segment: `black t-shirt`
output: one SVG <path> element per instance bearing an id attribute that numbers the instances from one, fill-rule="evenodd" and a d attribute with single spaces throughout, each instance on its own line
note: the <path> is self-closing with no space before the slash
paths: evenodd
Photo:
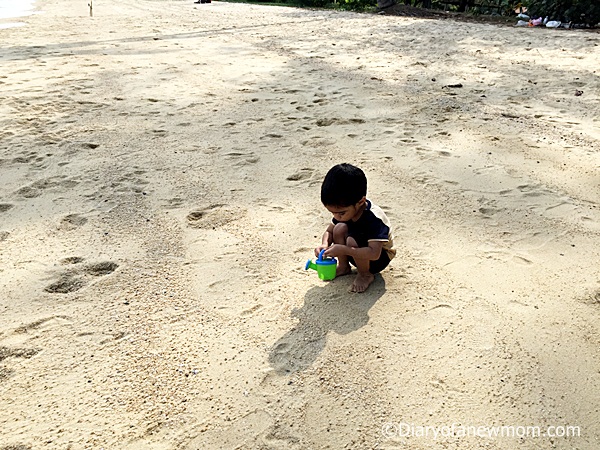
<path id="1" fill-rule="evenodd" d="M 360 217 L 357 221 L 351 221 L 344 222 L 348 227 L 348 234 L 356 240 L 359 247 L 367 247 L 369 241 L 380 241 L 384 242 L 383 248 L 392 259 L 396 251 L 392 248 L 393 242 L 390 223 L 385 214 L 381 209 L 367 200 L 366 202 L 367 206 Z M 332 221 L 334 225 L 340 222 L 333 217 Z"/>

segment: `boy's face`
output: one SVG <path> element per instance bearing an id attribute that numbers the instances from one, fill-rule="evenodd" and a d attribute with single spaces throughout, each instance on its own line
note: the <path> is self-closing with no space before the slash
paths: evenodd
<path id="1" fill-rule="evenodd" d="M 325 205 L 326 209 L 333 214 L 333 216 L 337 221 L 342 222 L 347 222 L 358 218 L 362 212 L 366 199 L 363 197 L 359 202 L 353 205 L 347 206 L 339 206 Z"/>

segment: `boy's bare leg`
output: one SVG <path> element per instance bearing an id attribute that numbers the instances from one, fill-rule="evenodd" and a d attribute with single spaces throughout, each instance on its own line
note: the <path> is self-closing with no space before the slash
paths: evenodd
<path id="1" fill-rule="evenodd" d="M 354 258 L 354 261 L 357 267 L 358 273 L 350 288 L 350 292 L 361 293 L 365 291 L 374 280 L 374 275 L 370 273 L 369 269 L 370 267 L 370 260 L 366 259 L 358 259 Z M 353 247 L 358 247 L 357 242 L 351 237 L 347 237 L 347 245 Z"/>
<path id="2" fill-rule="evenodd" d="M 333 231 L 333 242 L 337 244 L 347 245 L 348 235 L 348 228 L 346 224 L 342 223 L 335 224 Z M 351 267 L 348 261 L 348 257 L 344 255 L 345 256 L 338 256 L 338 265 L 336 271 L 336 276 L 346 275 L 351 273 Z"/>

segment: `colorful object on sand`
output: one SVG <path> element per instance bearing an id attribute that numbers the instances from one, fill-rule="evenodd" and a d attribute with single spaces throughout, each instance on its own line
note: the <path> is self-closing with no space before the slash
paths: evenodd
<path id="1" fill-rule="evenodd" d="M 308 260 L 305 266 L 305 270 L 308 270 L 310 268 L 316 270 L 319 278 L 325 281 L 332 280 L 336 277 L 337 260 L 334 258 L 322 258 L 325 250 L 321 250 L 318 257 L 315 261 Z"/>
<path id="2" fill-rule="evenodd" d="M 531 19 L 529 22 L 529 26 L 531 27 L 540 26 L 543 22 L 544 19 L 541 17 L 540 17 L 536 19 Z"/>

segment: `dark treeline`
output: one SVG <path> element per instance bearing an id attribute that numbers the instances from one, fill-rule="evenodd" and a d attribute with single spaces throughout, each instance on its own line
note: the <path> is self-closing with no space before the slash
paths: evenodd
<path id="1" fill-rule="evenodd" d="M 600 0 L 530 0 L 528 3 L 528 14 L 534 14 L 541 17 L 548 17 L 552 20 L 589 26 L 596 26 L 600 21 Z"/>
<path id="2" fill-rule="evenodd" d="M 452 10 L 459 12 L 471 11 L 489 14 L 512 15 L 521 8 L 527 10 L 529 14 L 542 17 L 549 17 L 549 19 L 568 23 L 584 24 L 590 26 L 600 23 L 600 0 L 525 0 L 521 1 L 507 0 L 397 0 L 405 5 L 417 7 Z"/>
<path id="3" fill-rule="evenodd" d="M 531 17 L 542 17 L 552 21 L 558 21 L 567 24 L 589 27 L 599 26 L 600 20 L 600 0 L 451 0 L 278 0 L 303 6 L 324 7 L 338 7 L 354 10 L 365 10 L 372 8 L 384 9 L 398 4 L 413 7 L 456 12 L 465 12 L 476 15 L 486 15 L 515 16 L 520 11 L 524 12 Z"/>

